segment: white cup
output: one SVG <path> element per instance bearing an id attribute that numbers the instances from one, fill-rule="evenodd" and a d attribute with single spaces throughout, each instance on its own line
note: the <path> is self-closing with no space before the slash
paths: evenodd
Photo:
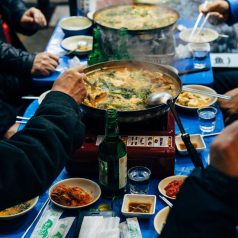
<path id="1" fill-rule="evenodd" d="M 208 43 L 189 43 L 188 46 L 189 51 L 193 52 L 192 53 L 193 58 L 193 62 L 194 68 L 202 68 L 206 67 L 206 62 L 205 60 L 208 55 L 208 54 L 210 51 L 210 44 Z"/>

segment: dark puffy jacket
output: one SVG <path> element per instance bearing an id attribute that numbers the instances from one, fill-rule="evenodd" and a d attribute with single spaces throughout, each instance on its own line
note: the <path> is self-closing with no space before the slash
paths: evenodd
<path id="1" fill-rule="evenodd" d="M 12 40 L 12 45 L 6 44 L 5 34 L 3 33 L 2 24 L 0 30 L 0 72 L 9 72 L 14 74 L 18 74 L 20 73 L 29 76 L 31 70 L 35 55 L 30 53 L 26 52 L 24 47 L 17 36 L 16 32 L 20 32 L 24 34 L 32 34 L 36 31 L 30 31 L 26 30 L 19 25 L 20 20 L 22 16 L 27 9 L 23 2 L 20 0 L 0 0 L 0 12 L 2 19 L 6 22 L 9 27 L 11 40 Z"/>

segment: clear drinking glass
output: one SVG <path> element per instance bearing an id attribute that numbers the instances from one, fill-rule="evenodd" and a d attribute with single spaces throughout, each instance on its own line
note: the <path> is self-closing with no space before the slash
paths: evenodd
<path id="1" fill-rule="evenodd" d="M 128 170 L 128 181 L 129 185 L 130 193 L 139 194 L 147 194 L 149 189 L 149 182 L 151 174 L 151 172 L 147 167 L 139 166 L 135 166 L 137 167 L 133 167 Z"/>
<path id="2" fill-rule="evenodd" d="M 206 67 L 206 62 L 205 60 L 208 55 L 208 54 L 210 51 L 210 44 L 208 43 L 189 43 L 188 45 L 188 49 L 192 52 L 193 58 L 193 62 L 194 68 L 202 68 Z"/>
<path id="3" fill-rule="evenodd" d="M 199 119 L 199 126 L 201 131 L 206 133 L 214 131 L 215 127 L 216 118 L 217 110 L 215 107 L 202 107 L 204 108 L 200 108 L 197 110 Z"/>

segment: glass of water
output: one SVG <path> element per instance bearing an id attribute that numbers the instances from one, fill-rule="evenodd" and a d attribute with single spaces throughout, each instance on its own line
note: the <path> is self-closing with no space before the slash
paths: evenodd
<path id="1" fill-rule="evenodd" d="M 133 167 L 128 170 L 128 181 L 129 185 L 130 193 L 139 194 L 147 194 L 149 189 L 149 182 L 151 174 L 151 172 L 147 167 L 139 166 L 135 166 L 137 167 Z"/>
<path id="2" fill-rule="evenodd" d="M 199 126 L 201 131 L 206 133 L 214 131 L 215 127 L 216 118 L 217 110 L 215 107 L 202 107 L 204 108 L 200 108 L 197 110 L 199 119 Z"/>
<path id="3" fill-rule="evenodd" d="M 194 68 L 202 68 L 206 67 L 206 62 L 205 60 L 208 55 L 208 54 L 210 51 L 210 44 L 208 43 L 189 43 L 188 45 L 188 49 L 192 52 L 193 58 L 193 62 Z"/>

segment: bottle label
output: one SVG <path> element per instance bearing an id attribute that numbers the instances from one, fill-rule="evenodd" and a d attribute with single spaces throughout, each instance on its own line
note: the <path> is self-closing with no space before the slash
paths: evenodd
<path id="1" fill-rule="evenodd" d="M 108 163 L 106 161 L 100 160 L 99 161 L 99 180 L 102 185 L 107 186 L 108 184 Z"/>
<path id="2" fill-rule="evenodd" d="M 121 189 L 125 187 L 127 183 L 127 155 L 124 156 L 119 159 L 119 189 Z"/>

